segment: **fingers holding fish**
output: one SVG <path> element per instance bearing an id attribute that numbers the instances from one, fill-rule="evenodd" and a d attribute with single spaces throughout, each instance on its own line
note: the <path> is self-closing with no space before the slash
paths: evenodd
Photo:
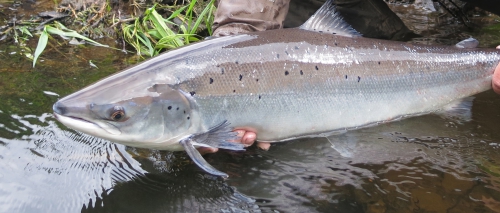
<path id="1" fill-rule="evenodd" d="M 218 148 L 206 147 L 201 147 L 197 149 L 200 154 L 203 155 L 211 153 L 214 153 L 218 151 Z"/>
<path id="2" fill-rule="evenodd" d="M 237 133 L 238 131 L 238 136 L 241 137 L 241 141 L 239 141 L 247 147 L 253 145 L 253 144 L 256 140 L 256 133 L 254 132 L 242 130 L 236 130 Z M 266 151 L 270 149 L 271 144 L 267 142 L 257 142 L 256 146 L 261 149 Z"/>
<path id="3" fill-rule="evenodd" d="M 239 141 L 234 141 L 236 142 L 244 144 L 247 147 L 253 145 L 256 139 L 256 133 L 254 132 L 243 130 L 238 130 L 238 129 L 234 131 L 238 133 L 238 135 Z"/>
<path id="4" fill-rule="evenodd" d="M 496 93 L 500 94 L 500 63 L 496 68 L 493 76 L 492 85 L 493 89 Z M 500 46 L 498 47 L 496 48 L 498 49 Z"/>
<path id="5" fill-rule="evenodd" d="M 493 76 L 492 85 L 494 91 L 498 94 L 500 94 L 500 63 L 498 64 L 496 68 Z M 496 47 L 496 49 L 500 49 L 500 45 Z"/>
<path id="6" fill-rule="evenodd" d="M 246 147 L 253 145 L 256 139 L 256 133 L 254 132 L 243 130 L 239 129 L 241 130 L 235 130 L 235 131 L 238 135 L 239 140 L 234 141 L 230 141 L 236 143 L 240 143 L 244 145 Z M 218 148 L 206 147 L 201 147 L 197 149 L 199 151 L 201 155 L 218 152 Z M 256 145 L 260 148 L 264 150 L 268 150 L 270 145 L 269 143 L 259 143 Z"/>
<path id="7" fill-rule="evenodd" d="M 268 151 L 271 145 L 270 143 L 266 142 L 259 142 L 257 143 L 257 147 L 258 147 L 263 150 Z"/>
<path id="8" fill-rule="evenodd" d="M 243 130 L 239 129 L 241 130 L 235 130 L 238 134 L 238 135 L 241 139 L 241 141 L 238 141 L 248 147 L 249 146 L 253 145 L 254 142 L 257 137 L 257 135 L 255 132 Z M 271 143 L 263 142 L 257 142 L 257 147 L 260 147 L 258 148 L 266 151 L 270 149 L 268 148 L 271 147 Z"/>

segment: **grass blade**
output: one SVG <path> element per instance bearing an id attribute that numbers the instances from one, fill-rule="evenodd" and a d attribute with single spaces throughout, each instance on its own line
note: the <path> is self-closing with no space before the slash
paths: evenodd
<path id="1" fill-rule="evenodd" d="M 54 27 L 46 25 L 44 31 L 48 32 L 46 33 L 55 34 L 64 37 L 72 37 L 81 39 L 86 41 L 96 46 L 106 47 L 110 47 L 108 45 L 104 45 L 97 42 L 79 34 L 75 31 L 72 30 L 64 31 Z"/>
<path id="2" fill-rule="evenodd" d="M 214 0 L 211 0 L 209 4 L 204 9 L 200 14 L 197 19 L 194 25 L 190 28 L 190 32 L 188 33 L 195 34 L 196 32 L 196 31 L 203 20 L 204 16 L 210 11 L 211 11 L 211 5 L 213 5 Z"/>
<path id="3" fill-rule="evenodd" d="M 49 36 L 47 31 L 45 26 L 44 29 L 42 32 L 38 41 L 37 47 L 36 47 L 33 59 L 33 67 L 35 67 L 36 63 L 38 58 L 46 47 L 46 44 L 47 46 Z"/>

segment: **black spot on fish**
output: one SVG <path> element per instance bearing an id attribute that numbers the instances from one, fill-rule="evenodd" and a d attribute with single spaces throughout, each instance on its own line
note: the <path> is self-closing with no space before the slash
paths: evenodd
<path id="1" fill-rule="evenodd" d="M 259 101 L 261 99 L 261 95 L 259 95 Z"/>
<path id="2" fill-rule="evenodd" d="M 297 46 L 295 46 L 294 49 L 298 50 L 300 48 Z"/>
<path id="3" fill-rule="evenodd" d="M 224 74 L 224 68 L 221 68 L 221 74 Z"/>
<path id="4" fill-rule="evenodd" d="M 382 62 L 378 62 L 379 66 L 381 63 Z"/>
<path id="5" fill-rule="evenodd" d="M 338 45 L 335 41 L 334 45 L 337 46 Z"/>
<path id="6" fill-rule="evenodd" d="M 184 109 L 183 113 L 186 114 L 186 111 Z"/>
<path id="7" fill-rule="evenodd" d="M 235 91 L 237 90 L 233 90 L 233 93 L 237 92 Z"/>
<path id="8" fill-rule="evenodd" d="M 240 73 L 239 77 L 239 81 L 241 81 L 243 77 Z"/>
<path id="9" fill-rule="evenodd" d="M 168 110 L 171 110 L 172 108 L 172 106 L 168 106 Z"/>
<path id="10" fill-rule="evenodd" d="M 179 107 L 177 107 L 176 110 L 179 110 Z"/>
<path id="11" fill-rule="evenodd" d="M 217 63 L 216 67 L 220 67 L 219 63 L 218 65 Z"/>
<path id="12" fill-rule="evenodd" d="M 210 82 L 208 83 L 212 84 L 214 80 L 212 79 L 214 78 L 210 78 Z"/>
<path id="13" fill-rule="evenodd" d="M 285 75 L 288 75 L 290 73 L 287 71 L 285 71 Z"/>
<path id="14" fill-rule="evenodd" d="M 361 77 L 359 75 L 358 77 L 358 81 L 356 82 L 360 82 Z"/>
<path id="15" fill-rule="evenodd" d="M 196 94 L 195 91 L 191 91 L 190 93 L 192 97 L 193 96 Z"/>
<path id="16" fill-rule="evenodd" d="M 320 30 L 320 31 L 317 32 L 322 33 L 324 32 Z"/>
<path id="17" fill-rule="evenodd" d="M 260 79 L 256 79 L 256 82 L 260 81 L 258 80 Z"/>
<path id="18" fill-rule="evenodd" d="M 279 60 L 279 54 L 278 54 L 276 56 Z"/>
<path id="19" fill-rule="evenodd" d="M 289 54 L 286 50 L 285 53 L 286 55 L 290 55 Z"/>
<path id="20" fill-rule="evenodd" d="M 345 75 L 345 79 L 349 78 L 347 77 L 349 76 Z"/>
<path id="21" fill-rule="evenodd" d="M 187 120 L 190 120 L 190 117 L 188 115 Z"/>
<path id="22" fill-rule="evenodd" d="M 335 35 L 337 33 L 334 32 L 331 34 Z"/>
<path id="23" fill-rule="evenodd" d="M 239 64 L 239 62 L 237 61 L 235 61 L 235 64 Z"/>
<path id="24" fill-rule="evenodd" d="M 318 70 L 319 70 L 318 66 L 315 66 L 315 69 Z"/>
<path id="25" fill-rule="evenodd" d="M 303 71 L 301 69 L 300 71 L 300 75 L 303 75 Z"/>

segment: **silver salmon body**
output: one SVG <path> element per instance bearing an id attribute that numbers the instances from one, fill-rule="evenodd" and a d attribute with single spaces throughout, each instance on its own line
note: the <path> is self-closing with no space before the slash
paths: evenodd
<path id="1" fill-rule="evenodd" d="M 256 132 L 258 141 L 279 142 L 299 137 L 314 136 L 334 131 L 340 131 L 398 119 L 403 117 L 434 112 L 453 102 L 491 88 L 492 73 L 500 60 L 500 51 L 491 49 L 461 48 L 454 46 L 430 46 L 391 41 L 363 38 L 347 27 L 332 27 L 317 18 L 321 15 L 342 21 L 330 6 L 323 6 L 303 27 L 296 29 L 284 29 L 224 37 L 208 40 L 168 52 L 111 76 L 60 100 L 54 106 L 55 115 L 63 124 L 86 133 L 131 146 L 167 150 L 183 150 L 187 148 L 180 141 L 191 138 L 195 146 L 206 146 L 219 147 L 217 140 L 227 141 L 234 137 L 228 130 L 237 128 Z"/>

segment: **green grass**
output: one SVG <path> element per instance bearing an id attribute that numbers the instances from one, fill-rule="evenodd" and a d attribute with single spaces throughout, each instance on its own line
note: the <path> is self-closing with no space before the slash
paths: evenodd
<path id="1" fill-rule="evenodd" d="M 202 37 L 197 34 L 205 28 L 210 36 L 212 33 L 213 14 L 215 9 L 214 0 L 209 1 L 200 12 L 196 12 L 203 3 L 203 1 L 191 0 L 188 5 L 178 6 L 180 5 L 166 6 L 156 5 L 146 9 L 143 16 L 134 18 L 130 24 L 118 24 L 114 23 L 113 26 L 121 26 L 120 29 L 126 42 L 135 49 L 138 55 L 152 57 L 163 51 L 176 48 L 199 40 Z M 69 29 L 59 22 L 46 25 L 40 33 L 38 43 L 33 55 L 29 57 L 33 59 L 33 66 L 34 68 L 38 59 L 46 47 L 52 35 L 58 35 L 65 39 L 79 39 L 93 45 L 110 48 L 109 46 L 101 44 L 89 38 L 82 35 L 75 30 Z M 27 28 L 19 28 L 20 33 L 26 38 L 32 36 Z M 167 18 L 162 17 L 156 8 L 171 12 L 171 15 Z M 84 27 L 78 31 L 84 31 L 87 27 Z M 16 33 L 15 40 L 19 37 Z M 108 5 L 107 9 L 108 13 L 110 9 Z M 86 20 L 78 20 L 82 23 Z M 91 17 L 87 13 L 87 17 Z M 84 11 L 79 13 L 86 13 Z"/>
<path id="2" fill-rule="evenodd" d="M 200 31 L 202 24 L 207 29 L 210 36 L 213 20 L 214 0 L 211 0 L 203 10 L 199 14 L 195 14 L 194 10 L 197 0 L 193 0 L 188 4 L 177 9 L 167 18 L 163 18 L 156 10 L 157 5 L 147 9 L 143 18 L 136 18 L 132 24 L 122 25 L 123 36 L 126 42 L 135 48 L 137 54 L 141 55 L 154 56 L 165 50 L 176 48 L 199 40 L 201 38 L 196 34 Z M 174 23 L 174 19 L 180 20 L 180 23 Z M 171 9 L 173 6 L 167 7 L 164 9 Z"/>
<path id="3" fill-rule="evenodd" d="M 74 38 L 83 40 L 87 42 L 96 46 L 106 47 L 110 48 L 108 47 L 110 46 L 101 44 L 93 40 L 81 35 L 75 31 L 67 28 L 59 22 L 55 22 L 54 24 L 49 25 L 45 25 L 43 30 L 41 33 L 33 58 L 33 67 L 35 67 L 38 58 L 41 54 L 47 45 L 50 34 L 54 35 L 58 35 L 64 38 Z"/>

